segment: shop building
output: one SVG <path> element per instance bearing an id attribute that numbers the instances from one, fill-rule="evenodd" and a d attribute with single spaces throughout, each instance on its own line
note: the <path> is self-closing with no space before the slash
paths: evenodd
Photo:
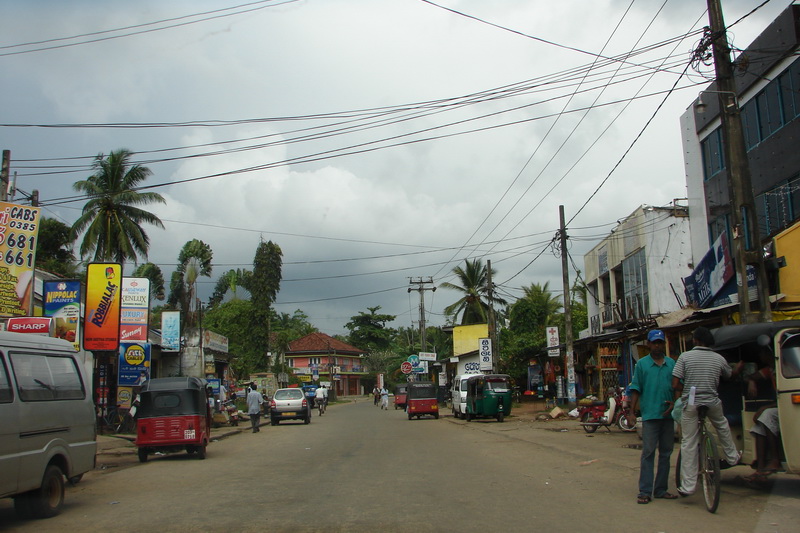
<path id="1" fill-rule="evenodd" d="M 362 356 L 367 352 L 322 333 L 315 332 L 291 342 L 284 356 L 294 375 L 302 381 L 315 382 L 330 382 L 335 389 L 336 396 L 355 396 L 364 394 L 362 381 L 368 374 L 363 365 Z"/>

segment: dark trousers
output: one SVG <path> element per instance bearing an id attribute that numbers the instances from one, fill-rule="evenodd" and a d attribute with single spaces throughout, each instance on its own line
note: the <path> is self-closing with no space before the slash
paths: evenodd
<path id="1" fill-rule="evenodd" d="M 249 414 L 251 423 L 251 426 L 254 433 L 259 431 L 259 428 L 260 414 Z"/>
<path id="2" fill-rule="evenodd" d="M 670 466 L 670 459 L 674 444 L 674 420 L 670 418 L 643 421 L 643 437 L 639 483 L 639 495 L 643 495 L 659 497 L 667 492 Z M 655 462 L 656 451 L 658 451 L 658 459 L 656 469 L 655 480 L 653 473 Z"/>

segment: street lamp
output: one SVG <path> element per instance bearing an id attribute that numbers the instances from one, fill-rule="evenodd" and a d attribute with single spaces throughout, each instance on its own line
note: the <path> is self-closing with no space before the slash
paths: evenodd
<path id="1" fill-rule="evenodd" d="M 725 105 L 726 110 L 731 111 L 738 109 L 738 99 L 736 93 L 728 91 L 713 91 L 709 90 L 707 91 L 701 91 L 698 95 L 697 101 L 695 102 L 694 107 L 695 111 L 699 114 L 704 114 L 706 111 L 708 106 L 703 100 L 703 94 L 707 93 L 722 94 L 728 95 L 727 103 Z"/>

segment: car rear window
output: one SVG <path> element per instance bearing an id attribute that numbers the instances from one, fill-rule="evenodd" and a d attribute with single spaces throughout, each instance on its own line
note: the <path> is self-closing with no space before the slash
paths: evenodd
<path id="1" fill-rule="evenodd" d="M 288 390 L 278 390 L 275 394 L 274 399 L 278 400 L 303 399 L 303 392 L 298 389 L 290 389 Z"/>

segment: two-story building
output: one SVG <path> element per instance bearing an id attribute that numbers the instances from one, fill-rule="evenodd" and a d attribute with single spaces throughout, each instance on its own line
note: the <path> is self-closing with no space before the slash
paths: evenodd
<path id="1" fill-rule="evenodd" d="M 322 382 L 329 381 L 335 389 L 337 396 L 350 396 L 363 394 L 362 378 L 368 374 L 362 364 L 362 357 L 366 352 L 320 332 L 314 332 L 290 343 L 289 348 L 284 355 L 294 374 L 302 380 Z"/>

